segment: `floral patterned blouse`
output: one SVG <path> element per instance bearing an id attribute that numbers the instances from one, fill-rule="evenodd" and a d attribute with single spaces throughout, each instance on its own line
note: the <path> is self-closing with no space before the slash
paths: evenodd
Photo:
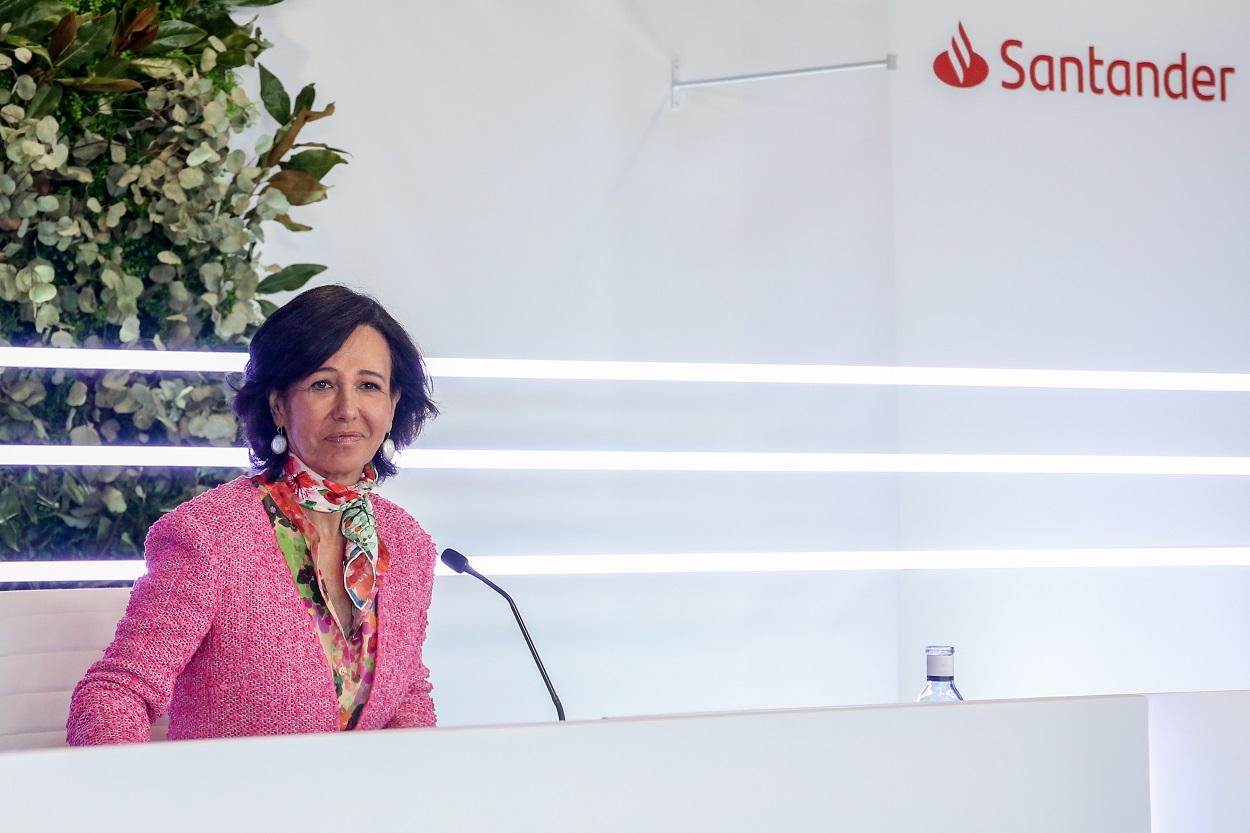
<path id="1" fill-rule="evenodd" d="M 327 599 L 324 577 L 316 567 L 312 554 L 319 542 L 317 528 L 308 520 L 288 481 L 267 482 L 262 474 L 251 479 L 259 491 L 267 516 L 272 523 L 277 542 L 296 585 L 300 599 L 316 630 L 334 680 L 339 707 L 339 726 L 342 731 L 354 730 L 361 716 L 373 683 L 377 649 L 377 593 L 389 564 L 389 556 L 384 542 L 378 541 L 376 580 L 363 608 L 353 609 L 352 622 L 341 624 Z"/>

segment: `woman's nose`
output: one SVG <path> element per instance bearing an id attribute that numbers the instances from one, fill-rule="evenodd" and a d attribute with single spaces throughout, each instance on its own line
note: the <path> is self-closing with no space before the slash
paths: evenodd
<path id="1" fill-rule="evenodd" d="M 335 400 L 334 417 L 341 420 L 347 420 L 354 419 L 358 412 L 358 408 L 355 391 L 349 388 L 340 388 Z"/>

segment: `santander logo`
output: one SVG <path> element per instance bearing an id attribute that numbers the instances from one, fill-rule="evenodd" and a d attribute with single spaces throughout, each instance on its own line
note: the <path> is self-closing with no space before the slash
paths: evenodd
<path id="1" fill-rule="evenodd" d="M 989 69 L 986 60 L 974 50 L 962 22 L 958 22 L 957 36 L 951 39 L 949 50 L 939 53 L 935 58 L 933 64 L 934 72 L 940 80 L 949 85 L 962 88 L 976 86 L 988 78 Z"/>
<path id="2" fill-rule="evenodd" d="M 1129 58 L 1108 54 L 1091 43 L 1072 54 L 1055 54 L 1027 49 L 1022 38 L 1007 38 L 1001 42 L 998 54 L 1004 74 L 999 86 L 1008 91 L 1027 89 L 1042 93 L 1090 94 L 1096 96 L 1125 97 L 1226 102 L 1236 67 L 1205 64 L 1193 59 L 1187 51 L 1181 51 L 1174 61 Z M 990 68 L 986 59 L 975 51 L 963 24 L 958 21 L 956 36 L 951 38 L 949 49 L 938 54 L 933 61 L 933 69 L 937 78 L 947 85 L 958 88 L 976 87 L 988 79 Z"/>

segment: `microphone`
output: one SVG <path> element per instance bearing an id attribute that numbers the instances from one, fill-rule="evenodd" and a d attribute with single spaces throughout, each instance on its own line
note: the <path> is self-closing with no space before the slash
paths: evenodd
<path id="1" fill-rule="evenodd" d="M 515 602 L 507 592 L 471 567 L 466 556 L 452 549 L 445 549 L 440 556 L 443 563 L 457 573 L 470 574 L 504 597 L 509 604 L 552 700 L 560 722 L 565 720 L 564 710 L 533 643 Z"/>

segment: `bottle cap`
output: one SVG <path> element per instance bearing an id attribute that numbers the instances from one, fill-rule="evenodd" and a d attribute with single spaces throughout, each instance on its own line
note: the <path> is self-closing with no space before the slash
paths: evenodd
<path id="1" fill-rule="evenodd" d="M 955 649 L 951 646 L 926 646 L 926 654 L 927 676 L 931 679 L 941 679 L 952 680 L 954 676 L 953 665 L 953 657 Z"/>

